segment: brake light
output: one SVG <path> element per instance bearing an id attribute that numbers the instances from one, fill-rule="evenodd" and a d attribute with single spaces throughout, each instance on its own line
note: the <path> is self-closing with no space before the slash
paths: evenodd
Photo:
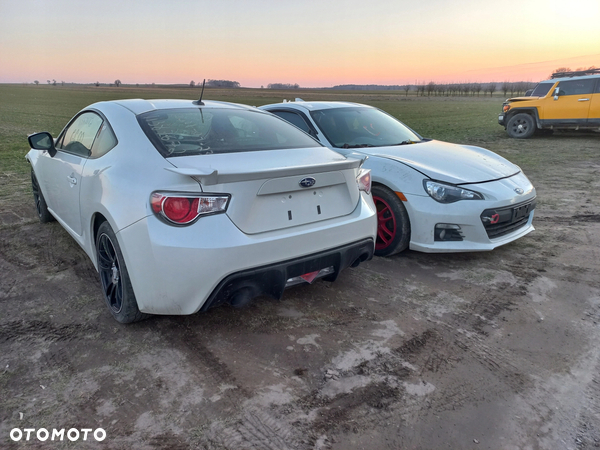
<path id="1" fill-rule="evenodd" d="M 155 192 L 151 196 L 150 202 L 153 212 L 170 223 L 178 225 L 188 225 L 196 221 L 201 216 L 226 212 L 230 197 L 228 194 L 203 194 L 199 195 L 191 194 L 176 194 Z"/>
<path id="2" fill-rule="evenodd" d="M 361 169 L 357 178 L 358 188 L 359 186 L 359 191 L 363 191 L 367 193 L 368 194 L 370 194 L 371 188 L 371 173 L 370 169 Z"/>

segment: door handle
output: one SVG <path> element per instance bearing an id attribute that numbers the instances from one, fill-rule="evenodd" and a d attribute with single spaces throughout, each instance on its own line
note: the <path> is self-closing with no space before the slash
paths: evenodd
<path id="1" fill-rule="evenodd" d="M 581 98 L 583 99 L 578 99 L 579 102 L 588 101 L 589 101 L 589 98 Z"/>
<path id="2" fill-rule="evenodd" d="M 72 185 L 76 185 L 77 184 L 77 180 L 76 178 L 71 176 L 67 176 L 67 178 Z"/>

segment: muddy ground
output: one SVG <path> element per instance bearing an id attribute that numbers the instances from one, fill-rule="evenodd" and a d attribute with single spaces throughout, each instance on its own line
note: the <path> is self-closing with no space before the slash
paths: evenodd
<path id="1" fill-rule="evenodd" d="M 321 282 L 288 290 L 281 301 L 261 298 L 242 310 L 223 307 L 189 317 L 158 317 L 126 327 L 115 322 L 103 305 L 97 274 L 84 253 L 57 223 L 38 224 L 30 196 L 18 193 L 0 198 L 0 448 L 207 449 L 337 449 L 586 449 L 600 446 L 600 135 L 566 133 L 523 141 L 500 139 L 480 143 L 520 164 L 537 188 L 539 201 L 534 222 L 536 231 L 516 242 L 487 253 L 435 255 L 412 252 L 389 258 L 379 258 L 344 272 L 335 283 Z M 14 443 L 9 436 L 12 429 L 105 429 L 106 440 L 40 442 L 35 436 Z M 0 174 L 2 185 L 24 186 L 29 180 Z"/>

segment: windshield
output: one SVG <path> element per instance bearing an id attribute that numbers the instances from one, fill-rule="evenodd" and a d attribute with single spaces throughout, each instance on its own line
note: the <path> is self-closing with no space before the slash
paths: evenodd
<path id="1" fill-rule="evenodd" d="M 318 142 L 300 130 L 279 118 L 263 112 L 235 109 L 195 108 L 169 109 L 148 112 L 138 116 L 138 122 L 149 139 L 164 157 L 187 156 L 204 154 L 303 148 L 321 146 Z"/>
<path id="2" fill-rule="evenodd" d="M 399 145 L 421 142 L 422 138 L 395 118 L 375 108 L 357 106 L 311 111 L 312 117 L 330 143 L 337 148 L 375 147 Z"/>
<path id="3" fill-rule="evenodd" d="M 531 96 L 542 97 L 543 97 L 548 93 L 550 89 L 554 84 L 555 83 L 541 83 L 537 84 L 532 93 Z"/>

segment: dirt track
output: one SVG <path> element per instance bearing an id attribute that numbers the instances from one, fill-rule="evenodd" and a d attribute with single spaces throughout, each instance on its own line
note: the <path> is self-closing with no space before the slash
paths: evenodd
<path id="1" fill-rule="evenodd" d="M 379 258 L 343 273 L 336 283 L 321 282 L 288 290 L 281 302 L 263 298 L 241 310 L 224 307 L 190 317 L 159 317 L 125 327 L 114 322 L 102 303 L 98 278 L 90 261 L 58 224 L 40 225 L 35 219 L 32 200 L 10 195 L 0 200 L 0 448 L 74 448 L 71 442 L 10 441 L 12 428 L 104 428 L 108 437 L 101 443 L 77 441 L 77 448 L 130 449 L 371 449 L 575 449 L 600 447 L 600 146 L 600 136 L 595 133 L 516 141 L 506 139 L 481 144 L 506 156 L 540 155 L 523 168 L 539 191 L 534 232 L 519 241 L 488 253 L 430 255 L 411 252 L 392 258 Z"/>

